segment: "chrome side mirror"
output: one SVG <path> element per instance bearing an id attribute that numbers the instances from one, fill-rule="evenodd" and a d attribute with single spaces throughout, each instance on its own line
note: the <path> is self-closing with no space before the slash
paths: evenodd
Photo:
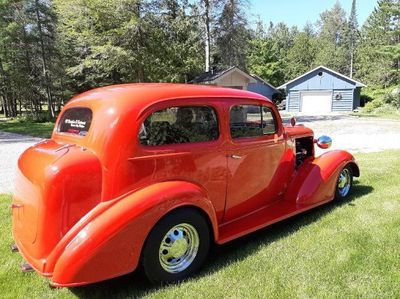
<path id="1" fill-rule="evenodd" d="M 317 140 L 316 138 L 315 142 L 321 149 L 326 149 L 330 148 L 332 144 L 332 139 L 328 136 L 324 135 L 322 136 L 320 136 Z"/>

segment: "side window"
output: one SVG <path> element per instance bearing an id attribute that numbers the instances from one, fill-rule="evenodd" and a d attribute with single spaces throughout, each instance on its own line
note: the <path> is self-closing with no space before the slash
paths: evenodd
<path id="1" fill-rule="evenodd" d="M 219 130 L 217 116 L 215 111 L 213 108 L 206 106 L 185 106 L 181 107 L 172 107 L 154 112 L 144 122 L 141 126 L 139 134 L 139 139 L 141 144 L 150 146 L 196 142 L 202 142 L 216 140 L 219 136 Z"/>
<path id="2" fill-rule="evenodd" d="M 262 109 L 262 116 L 263 130 L 263 134 L 265 135 L 269 134 L 273 134 L 277 131 L 277 127 L 273 112 L 270 108 L 263 106 Z"/>
<path id="3" fill-rule="evenodd" d="M 263 135 L 263 131 L 261 127 L 261 106 L 255 105 L 236 105 L 231 108 L 230 113 L 230 127 L 231 137 L 234 138 L 261 136 Z"/>

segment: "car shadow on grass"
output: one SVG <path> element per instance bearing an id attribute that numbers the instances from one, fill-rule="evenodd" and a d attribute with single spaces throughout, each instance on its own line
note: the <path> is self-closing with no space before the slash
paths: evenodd
<path id="1" fill-rule="evenodd" d="M 261 245 L 266 246 L 278 240 L 291 235 L 300 229 L 315 222 L 338 207 L 346 205 L 355 206 L 354 200 L 372 192 L 373 188 L 369 186 L 362 185 L 355 181 L 353 187 L 352 195 L 346 199 L 339 202 L 335 201 L 329 203 L 272 225 L 248 235 L 235 240 L 223 245 L 216 245 L 212 247 L 205 265 L 202 270 L 191 279 L 198 279 L 209 275 L 231 264 L 242 260 L 259 250 Z M 153 285 L 144 278 L 144 274 L 139 271 L 136 271 L 130 274 L 95 284 L 70 289 L 78 298 L 106 298 L 110 297 L 115 298 L 139 297 L 150 294 L 169 287 L 168 285 L 162 286 Z M 185 285 L 185 282 L 180 283 Z"/>

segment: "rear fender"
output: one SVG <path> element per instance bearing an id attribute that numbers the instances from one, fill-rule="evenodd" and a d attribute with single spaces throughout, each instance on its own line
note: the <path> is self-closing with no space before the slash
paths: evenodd
<path id="1" fill-rule="evenodd" d="M 310 205 L 331 200 L 333 200 L 338 176 L 340 171 L 345 165 L 350 164 L 354 176 L 359 176 L 359 169 L 353 156 L 348 152 L 339 150 L 335 150 L 326 153 L 312 160 L 308 160 L 302 164 L 294 175 L 285 195 L 285 200 L 295 202 L 299 205 Z"/>
<path id="2" fill-rule="evenodd" d="M 133 193 L 119 201 L 85 226 L 72 240 L 67 246 L 57 261 L 53 273 L 52 284 L 56 286 L 76 286 L 96 282 L 125 274 L 133 271 L 138 265 L 143 245 L 150 231 L 161 218 L 173 209 L 184 206 L 192 206 L 202 211 L 208 218 L 214 233 L 214 238 L 218 238 L 217 221 L 215 211 L 204 190 L 198 186 L 191 183 L 178 181 L 157 183 Z"/>

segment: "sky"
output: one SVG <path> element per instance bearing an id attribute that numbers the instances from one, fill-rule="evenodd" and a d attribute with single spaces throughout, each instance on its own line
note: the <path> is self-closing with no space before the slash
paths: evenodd
<path id="1" fill-rule="evenodd" d="M 267 26 L 271 21 L 275 24 L 279 22 L 283 22 L 290 26 L 297 25 L 301 30 L 308 21 L 314 24 L 318 20 L 320 13 L 328 9 L 332 8 L 337 0 L 249 0 L 250 3 L 249 12 L 252 27 L 259 15 L 261 19 Z M 361 27 L 377 4 L 377 0 L 357 0 L 357 8 L 358 22 Z M 352 0 L 340 0 L 341 5 L 346 11 L 348 16 L 351 10 Z"/>

